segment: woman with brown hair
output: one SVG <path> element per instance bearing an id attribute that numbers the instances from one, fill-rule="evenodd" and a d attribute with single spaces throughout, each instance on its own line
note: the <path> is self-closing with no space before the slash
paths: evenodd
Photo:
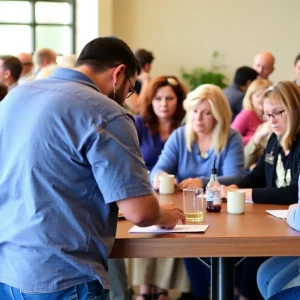
<path id="1" fill-rule="evenodd" d="M 165 142 L 169 136 L 181 123 L 185 115 L 182 103 L 186 96 L 186 90 L 182 83 L 174 76 L 160 76 L 153 80 L 148 87 L 145 97 L 142 102 L 142 106 L 141 115 L 135 117 L 135 121 L 139 139 L 141 151 L 146 165 L 150 172 L 157 161 Z"/>
<path id="2" fill-rule="evenodd" d="M 174 76 L 160 76 L 151 81 L 145 92 L 145 97 L 142 99 L 141 116 L 135 116 L 135 121 L 139 139 L 141 152 L 147 168 L 150 172 L 155 165 L 167 139 L 174 130 L 179 127 L 185 115 L 183 107 L 183 102 L 187 94 L 184 85 Z M 189 284 L 182 259 L 166 258 L 168 259 L 133 259 L 131 262 L 133 269 L 133 276 L 132 281 L 133 285 L 140 285 L 140 296 L 137 298 L 142 300 L 155 299 L 168 299 L 167 295 L 168 293 L 167 289 L 174 288 L 184 291 L 189 291 Z"/>

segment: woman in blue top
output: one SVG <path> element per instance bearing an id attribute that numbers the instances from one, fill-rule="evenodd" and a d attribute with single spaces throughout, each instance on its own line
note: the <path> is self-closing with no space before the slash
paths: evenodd
<path id="1" fill-rule="evenodd" d="M 185 115 L 183 107 L 183 101 L 186 97 L 186 90 L 182 83 L 174 76 L 159 76 L 150 82 L 145 91 L 145 97 L 142 101 L 141 116 L 135 116 L 135 121 L 140 145 L 140 149 L 147 168 L 150 171 L 156 163 L 165 143 L 169 136 L 181 123 Z M 168 258 L 170 259 L 134 259 L 130 261 L 133 268 L 132 284 L 140 286 L 140 296 L 136 299 L 151 300 L 154 293 L 154 299 L 167 299 L 167 289 L 172 288 L 176 288 L 183 291 L 188 291 L 189 287 L 188 279 L 184 271 L 184 265 L 181 259 Z M 173 271 L 176 270 L 175 276 Z"/>
<path id="2" fill-rule="evenodd" d="M 155 189 L 159 189 L 159 177 L 161 173 L 175 174 L 178 184 L 180 190 L 187 187 L 205 187 L 208 182 L 215 157 L 218 171 L 218 179 L 223 184 L 230 184 L 237 181 L 242 177 L 244 166 L 243 144 L 240 134 L 230 128 L 231 117 L 231 113 L 228 101 L 220 88 L 211 84 L 205 84 L 200 86 L 188 94 L 187 98 L 184 102 L 184 107 L 186 111 L 186 125 L 175 130 L 169 138 L 157 163 L 151 173 L 151 180 Z"/>
<path id="3" fill-rule="evenodd" d="M 242 177 L 244 166 L 243 141 L 240 134 L 230 128 L 231 118 L 231 113 L 229 104 L 222 90 L 217 86 L 210 84 L 206 84 L 200 86 L 188 94 L 187 98 L 184 102 L 184 107 L 186 111 L 186 125 L 174 131 L 168 140 L 157 163 L 150 174 L 154 189 L 159 189 L 159 177 L 161 173 L 175 174 L 177 180 L 179 189 L 190 187 L 205 187 L 209 180 L 210 175 L 214 160 L 216 159 L 216 165 L 218 169 L 218 179 L 223 184 L 227 184 L 236 182 Z M 196 299 L 208 299 L 210 282 L 209 273 L 197 259 L 185 259 L 186 268 L 190 279 L 193 293 Z"/>
<path id="4" fill-rule="evenodd" d="M 153 80 L 147 88 L 146 95 L 142 105 L 141 116 L 136 116 L 135 121 L 140 144 L 140 149 L 147 168 L 150 171 L 156 163 L 167 139 L 174 129 L 176 129 L 181 123 L 185 115 L 182 103 L 186 96 L 186 92 L 185 88 L 176 77 L 160 76 Z"/>

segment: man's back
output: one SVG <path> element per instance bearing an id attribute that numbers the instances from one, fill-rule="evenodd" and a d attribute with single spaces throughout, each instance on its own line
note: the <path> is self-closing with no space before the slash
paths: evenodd
<path id="1" fill-rule="evenodd" d="M 126 166 L 117 162 L 130 155 L 130 150 L 138 149 L 138 141 L 136 135 L 129 134 L 135 131 L 133 121 L 119 105 L 100 93 L 90 80 L 84 75 L 73 70 L 59 69 L 50 79 L 37 81 L 17 87 L 0 105 L 0 244 L 0 281 L 18 288 L 44 293 L 62 289 L 84 282 L 99 279 L 104 286 L 108 286 L 106 275 L 106 260 L 112 246 L 116 227 L 117 207 L 114 202 L 123 197 L 131 197 L 126 188 L 134 190 L 134 184 L 119 176 L 126 173 Z M 136 156 L 135 163 L 142 166 L 145 173 L 136 175 L 146 185 L 137 187 L 145 190 L 144 194 L 151 194 L 151 187 L 146 179 L 147 175 L 141 156 Z M 132 149 L 125 149 L 120 146 L 128 136 L 132 137 Z M 129 164 L 128 171 L 135 173 Z M 72 77 L 72 81 L 67 81 L 65 77 Z"/>
<path id="2" fill-rule="evenodd" d="M 224 89 L 224 93 L 229 102 L 232 113 L 232 122 L 236 116 L 242 109 L 242 103 L 245 93 L 239 89 L 239 87 L 235 84 L 233 84 Z"/>

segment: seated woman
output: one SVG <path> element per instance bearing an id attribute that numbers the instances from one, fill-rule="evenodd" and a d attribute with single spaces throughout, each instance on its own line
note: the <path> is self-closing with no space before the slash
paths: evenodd
<path id="1" fill-rule="evenodd" d="M 238 185 L 229 188 L 243 188 L 246 192 L 246 199 L 258 203 L 287 204 L 292 204 L 297 202 L 298 183 L 300 155 L 300 88 L 292 82 L 286 81 L 282 81 L 266 90 L 262 96 L 264 111 L 264 117 L 271 126 L 273 133 L 269 139 L 266 148 L 263 153 L 252 172 L 241 180 Z M 223 196 L 226 196 L 227 187 L 223 187 Z"/>
<path id="2" fill-rule="evenodd" d="M 242 177 L 244 164 L 243 147 L 242 140 L 240 134 L 230 128 L 231 116 L 231 112 L 227 99 L 220 88 L 211 84 L 206 84 L 200 86 L 188 94 L 187 98 L 184 102 L 184 107 L 186 111 L 186 125 L 175 130 L 167 141 L 163 151 L 151 173 L 152 182 L 155 189 L 159 189 L 159 175 L 163 173 L 167 173 L 176 175 L 179 190 L 188 187 L 205 187 L 209 180 L 210 175 L 214 160 L 216 159 L 216 165 L 218 169 L 219 181 L 224 184 L 235 182 Z M 209 274 L 209 270 L 204 268 L 199 260 L 195 259 L 185 259 L 186 268 L 191 282 L 193 294 L 196 299 L 208 299 L 209 295 L 209 287 L 210 281 Z"/>
<path id="3" fill-rule="evenodd" d="M 243 146 L 240 134 L 230 128 L 231 114 L 230 108 L 227 100 L 224 94 L 220 88 L 211 84 L 206 84 L 200 86 L 188 94 L 187 98 L 184 102 L 184 107 L 187 113 L 186 118 L 186 125 L 175 130 L 169 138 L 161 154 L 157 163 L 151 172 L 151 180 L 155 189 L 159 189 L 159 174 L 164 173 L 175 174 L 178 184 L 180 190 L 187 187 L 205 187 L 209 180 L 213 163 L 216 157 L 216 166 L 218 170 L 218 180 L 223 184 L 237 182 L 242 176 L 244 164 L 243 150 Z"/>
<path id="4" fill-rule="evenodd" d="M 291 82 L 287 81 L 283 81 L 276 84 L 265 91 L 262 97 L 264 112 L 264 117 L 271 126 L 273 133 L 269 139 L 266 148 L 261 156 L 252 172 L 241 180 L 238 185 L 232 186 L 229 188 L 243 188 L 246 192 L 246 199 L 258 203 L 283 204 L 292 204 L 298 202 L 298 182 L 300 162 L 300 90 L 298 86 Z M 241 299 L 248 299 L 255 288 L 257 270 L 265 258 L 248 258 L 243 262 L 242 269 L 242 273 L 239 277 L 244 284 L 240 289 Z M 222 196 L 226 198 L 226 193 L 229 187 L 222 186 Z M 252 284 L 245 284 L 251 282 Z"/>
<path id="5" fill-rule="evenodd" d="M 186 97 L 186 90 L 182 83 L 174 76 L 160 76 L 153 80 L 147 87 L 145 92 L 145 96 L 142 100 L 143 105 L 141 111 L 141 116 L 136 116 L 135 121 L 139 139 L 141 152 L 147 168 L 150 171 L 156 163 L 165 143 L 169 136 L 181 123 L 185 115 L 183 107 L 183 101 Z M 176 287 L 177 289 L 188 292 L 189 288 L 189 283 L 184 269 L 184 265 L 182 259 L 176 259 L 171 258 L 167 259 L 134 259 L 130 261 L 133 271 L 133 276 L 132 281 L 133 285 L 140 285 L 140 289 L 141 299 L 152 299 L 152 293 L 155 298 L 163 299 L 163 295 L 167 296 L 167 289 Z"/>
<path id="6" fill-rule="evenodd" d="M 147 168 L 150 171 L 156 163 L 165 143 L 169 136 L 181 123 L 185 115 L 185 112 L 183 108 L 183 101 L 186 97 L 186 89 L 176 77 L 160 76 L 153 80 L 148 87 L 146 93 L 141 112 L 141 116 L 136 116 L 135 121 L 139 139 L 141 152 Z"/>
<path id="7" fill-rule="evenodd" d="M 258 271 L 257 277 L 257 281 L 259 289 L 265 300 L 266 299 L 288 299 L 292 300 L 296 299 L 300 294 L 300 278 L 299 267 L 300 257 L 274 257 L 269 259 L 264 263 L 260 267 Z M 299 200 L 297 204 L 290 205 L 288 213 L 287 223 L 295 230 L 300 231 L 300 209 Z M 300 197 L 300 188 L 298 194 L 298 200 Z M 300 176 L 299 178 L 298 187 L 300 182 Z"/>
<path id="8" fill-rule="evenodd" d="M 243 102 L 243 110 L 237 115 L 232 124 L 231 127 L 241 133 L 244 145 L 247 144 L 254 134 L 258 126 L 263 122 L 262 117 L 263 109 L 261 97 L 262 93 L 272 84 L 268 80 L 264 79 L 257 79 L 252 82 L 249 86 L 244 97 Z"/>

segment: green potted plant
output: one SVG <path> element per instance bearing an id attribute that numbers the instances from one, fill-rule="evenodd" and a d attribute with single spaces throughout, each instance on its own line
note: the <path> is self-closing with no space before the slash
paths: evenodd
<path id="1" fill-rule="evenodd" d="M 210 69 L 206 69 L 201 67 L 197 67 L 193 68 L 190 72 L 187 72 L 183 67 L 181 70 L 182 77 L 186 82 L 192 90 L 198 87 L 199 85 L 208 83 L 210 84 L 214 84 L 218 86 L 223 89 L 223 88 L 227 87 L 228 83 L 228 79 L 227 77 L 223 72 L 224 66 L 217 64 L 217 61 L 219 57 L 219 53 L 218 51 L 214 51 L 212 55 L 212 63 Z"/>

